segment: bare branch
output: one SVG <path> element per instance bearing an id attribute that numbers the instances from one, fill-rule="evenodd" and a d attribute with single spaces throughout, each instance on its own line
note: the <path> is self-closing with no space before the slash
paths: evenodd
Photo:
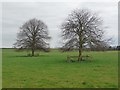
<path id="1" fill-rule="evenodd" d="M 32 19 L 28 21 L 20 27 L 20 33 L 19 31 L 17 38 L 17 42 L 13 45 L 17 48 L 30 49 L 31 49 L 33 53 L 32 53 L 34 56 L 34 51 L 37 49 L 42 50 L 46 50 L 46 48 L 49 48 L 49 44 L 47 42 L 50 38 L 50 36 L 48 36 L 48 30 L 46 25 L 40 20 L 38 20 L 34 18 L 35 19 Z"/>

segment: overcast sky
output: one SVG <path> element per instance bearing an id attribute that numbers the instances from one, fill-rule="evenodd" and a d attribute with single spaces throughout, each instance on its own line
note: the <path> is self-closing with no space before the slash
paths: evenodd
<path id="1" fill-rule="evenodd" d="M 59 47 L 61 44 L 60 33 L 60 26 L 61 24 L 71 11 L 77 8 L 84 9 L 82 8 L 86 8 L 91 10 L 94 12 L 98 13 L 98 15 L 102 18 L 104 22 L 104 26 L 110 27 L 107 29 L 105 29 L 106 34 L 105 34 L 107 38 L 110 37 L 112 37 L 114 42 L 113 41 L 112 45 L 117 45 L 118 39 L 118 11 L 117 2 L 25 2 L 5 2 L 3 3 L 2 4 L 2 47 L 12 47 L 16 40 L 16 36 L 19 31 L 19 27 L 24 23 L 30 19 L 35 18 L 42 20 L 48 27 L 49 31 L 49 33 L 52 38 L 50 42 L 50 46 L 53 47 Z"/>

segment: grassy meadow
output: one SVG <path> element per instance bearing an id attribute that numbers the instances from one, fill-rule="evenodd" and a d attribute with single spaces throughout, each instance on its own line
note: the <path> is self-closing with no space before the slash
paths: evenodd
<path id="1" fill-rule="evenodd" d="M 52 51 L 48 53 L 40 52 L 38 57 L 28 57 L 24 56 L 27 55 L 27 52 L 17 52 L 13 49 L 3 49 L 2 54 L 2 70 L 3 68 L 2 75 L 2 87 L 5 88 L 117 88 L 118 86 L 118 52 L 116 51 L 112 51 L 98 52 L 94 51 L 88 52 L 83 52 L 84 55 L 91 55 L 93 58 L 91 62 L 89 61 L 76 62 L 70 63 L 66 62 L 66 59 L 67 55 L 78 55 L 78 52 L 74 51 L 70 52 L 60 52 L 57 50 L 50 50 Z"/>

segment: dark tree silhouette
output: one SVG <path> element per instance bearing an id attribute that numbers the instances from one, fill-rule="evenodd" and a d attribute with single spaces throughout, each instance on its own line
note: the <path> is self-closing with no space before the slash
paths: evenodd
<path id="1" fill-rule="evenodd" d="M 104 48 L 108 46 L 107 40 L 104 40 L 103 38 L 104 34 L 103 27 L 103 21 L 96 15 L 98 14 L 93 14 L 92 12 L 87 9 L 78 9 L 74 10 L 71 14 L 70 13 L 67 19 L 62 23 L 61 27 L 62 31 L 62 35 L 64 42 L 63 50 L 70 50 L 74 48 L 78 48 L 79 50 L 79 56 L 78 61 L 82 60 L 82 51 L 84 47 L 95 48 Z"/>
<path id="2" fill-rule="evenodd" d="M 20 31 L 17 36 L 17 41 L 14 45 L 14 47 L 20 50 L 21 49 L 30 49 L 32 52 L 32 56 L 34 56 L 35 49 L 36 50 L 42 50 L 46 51 L 49 47 L 49 44 L 47 42 L 50 38 L 48 35 L 48 30 L 46 25 L 40 20 L 38 20 L 34 18 L 35 19 L 32 19 L 23 24 L 20 28 Z"/>

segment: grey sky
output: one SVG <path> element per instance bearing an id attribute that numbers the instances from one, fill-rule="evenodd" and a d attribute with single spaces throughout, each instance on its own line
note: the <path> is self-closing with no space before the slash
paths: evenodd
<path id="1" fill-rule="evenodd" d="M 50 46 L 52 47 L 56 47 L 60 46 L 62 41 L 60 39 L 60 26 L 61 24 L 71 11 L 77 8 L 87 8 L 93 11 L 94 12 L 98 13 L 100 17 L 104 20 L 104 26 L 110 27 L 109 28 L 105 30 L 106 34 L 106 37 L 113 37 L 114 39 L 114 41 L 112 45 L 117 45 L 118 39 L 118 12 L 117 2 L 78 2 L 39 2 L 15 2 L 5 2 L 3 3 L 2 4 L 2 42 L 2 47 L 12 47 L 15 42 L 16 38 L 16 35 L 19 31 L 19 27 L 25 22 L 30 19 L 35 18 L 39 19 L 46 23 L 48 26 L 49 31 L 50 35 L 52 38 L 50 42 Z"/>

